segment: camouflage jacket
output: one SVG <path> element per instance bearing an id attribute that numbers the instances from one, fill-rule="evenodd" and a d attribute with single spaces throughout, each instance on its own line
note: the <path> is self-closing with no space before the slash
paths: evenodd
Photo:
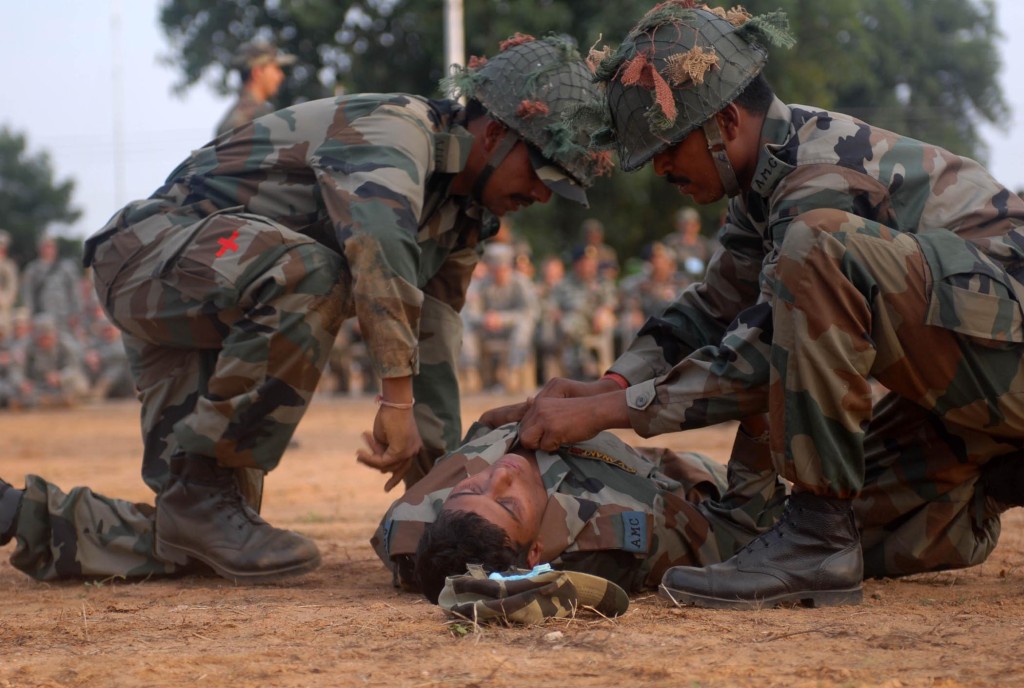
<path id="1" fill-rule="evenodd" d="M 712 258 L 703 282 L 690 286 L 662 316 L 648 321 L 611 370 L 625 377 L 633 385 L 626 391 L 632 427 L 643 436 L 704 426 L 762 411 L 766 406 L 771 340 L 771 298 L 778 250 L 793 218 L 816 208 L 836 209 L 872 220 L 899 232 L 914 233 L 932 272 L 933 286 L 928 324 L 997 340 L 1022 342 L 1021 309 L 1024 288 L 1024 201 L 990 176 L 978 163 L 936 147 L 871 126 L 847 116 L 774 100 L 762 129 L 760 155 L 750 189 L 732 200 L 719 237 L 722 247 Z M 978 297 L 987 297 L 993 280 L 1004 285 L 1016 302 L 981 308 Z"/>
<path id="2" fill-rule="evenodd" d="M 270 113 L 275 110 L 269 101 L 258 101 L 248 89 L 243 88 L 231 108 L 217 125 L 215 135 L 219 136 L 238 127 L 248 123 L 257 118 Z"/>
<path id="3" fill-rule="evenodd" d="M 474 138 L 460 123 L 462 108 L 455 102 L 401 94 L 366 94 L 307 102 L 266 115 L 207 144 L 179 165 L 150 199 L 129 204 L 89 241 L 96 241 L 161 212 L 181 226 L 180 241 L 185 242 L 198 221 L 216 212 L 250 213 L 309 236 L 343 255 L 355 312 L 370 349 L 378 376 L 401 377 L 418 372 L 417 342 L 420 308 L 426 293 L 460 310 L 478 253 L 484 210 L 466 197 L 449 196 L 448 189 L 455 175 L 464 168 Z"/>
<path id="4" fill-rule="evenodd" d="M 39 259 L 29 262 L 21 275 L 20 291 L 22 304 L 33 315 L 44 313 L 53 315 L 61 327 L 67 327 L 67 318 L 81 313 L 82 305 L 80 282 L 80 272 L 72 261 L 68 259 L 58 258 L 50 264 Z"/>
<path id="5" fill-rule="evenodd" d="M 726 467 L 702 455 L 655 449 L 633 449 L 610 433 L 602 433 L 591 440 L 562 448 L 558 453 L 537 452 L 536 456 L 548 497 L 539 536 L 544 548 L 541 560 L 559 569 L 580 571 L 604 577 L 631 591 L 656 588 L 665 570 L 674 565 L 705 565 L 723 560 L 771 524 L 779 516 L 785 488 L 762 464 L 770 458 L 747 454 L 730 463 L 727 488 Z M 390 506 L 370 542 L 381 559 L 393 572 L 396 584 L 414 590 L 413 556 L 426 524 L 433 522 L 454 485 L 503 457 L 517 437 L 518 426 L 512 423 L 493 430 L 478 424 L 469 430 L 463 446 L 439 460 L 430 473 Z"/>
<path id="6" fill-rule="evenodd" d="M 11 310 L 17 300 L 19 284 L 19 270 L 16 263 L 11 259 L 3 256 L 0 260 L 0 326 L 5 326 L 8 324 L 3 316 L 3 314 Z"/>

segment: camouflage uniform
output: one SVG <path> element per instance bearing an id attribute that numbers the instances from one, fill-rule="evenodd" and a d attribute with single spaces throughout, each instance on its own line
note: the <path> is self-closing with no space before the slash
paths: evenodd
<path id="1" fill-rule="evenodd" d="M 252 93 L 243 88 L 236 101 L 218 124 L 216 130 L 216 135 L 219 136 L 274 111 L 273 105 L 268 101 L 258 101 Z"/>
<path id="2" fill-rule="evenodd" d="M 749 440 L 737 445 L 727 477 L 726 467 L 697 453 L 677 453 L 659 449 L 633 449 L 610 433 L 600 433 L 595 439 L 560 449 L 559 453 L 536 452 L 537 461 L 549 498 L 541 523 L 539 538 L 545 548 L 540 558 L 557 568 L 594 574 L 614 581 L 629 591 L 656 588 L 666 568 L 681 564 L 704 565 L 722 560 L 773 523 L 780 513 L 786 487 L 767 469 L 771 462 L 765 451 L 749 451 Z M 380 558 L 394 573 L 396 584 L 414 590 L 413 556 L 426 524 L 434 521 L 453 485 L 499 460 L 517 438 L 518 426 L 511 424 L 493 430 L 479 425 L 472 427 L 463 446 L 437 463 L 433 470 L 390 507 L 370 542 Z"/>
<path id="3" fill-rule="evenodd" d="M 88 389 L 88 381 L 82 363 L 82 348 L 68 333 L 60 331 L 51 317 L 45 314 L 36 317 L 33 328 L 33 344 L 26 349 L 23 373 L 25 382 L 30 386 L 31 390 L 20 396 L 19 401 L 29 407 L 73 404 L 83 399 Z"/>
<path id="4" fill-rule="evenodd" d="M 459 398 L 453 363 L 460 336 L 459 306 L 477 257 L 476 243 L 483 232 L 482 208 L 464 198 L 448 197 L 448 184 L 465 163 L 473 138 L 459 123 L 459 104 L 399 94 L 374 94 L 315 101 L 275 112 L 193 153 L 150 199 L 129 204 L 87 241 L 86 262 L 94 268 L 97 293 L 112 321 L 121 328 L 143 405 L 143 479 L 157 493 L 166 484 L 170 455 L 183 451 L 214 457 L 223 465 L 269 471 L 276 466 L 312 396 L 343 318 L 358 317 L 378 375 L 385 378 L 415 375 L 416 417 L 425 444 L 435 457 L 460 436 Z M 39 579 L 81 574 L 130 575 L 170 572 L 173 567 L 152 557 L 152 510 L 78 489 L 66 497 L 55 486 L 29 476 L 13 563 Z"/>
<path id="5" fill-rule="evenodd" d="M 977 563 L 990 550 L 999 529 L 988 520 L 999 512 L 974 489 L 981 464 L 1020 447 L 1024 432 L 1023 317 L 1024 203 L 973 161 L 841 115 L 801 106 L 787 106 L 776 98 L 764 123 L 758 164 L 749 190 L 731 200 L 718 251 L 703 283 L 687 289 L 662 317 L 650 320 L 612 369 L 634 384 L 626 391 L 631 424 L 643 437 L 707 425 L 769 409 L 771 420 L 771 445 L 776 467 L 784 477 L 816 493 L 849 497 L 865 491 L 858 512 L 862 524 L 893 523 L 893 540 L 915 541 L 923 551 L 942 540 L 946 555 Z M 870 397 L 869 375 L 897 394 L 874 412 Z M 907 558 L 896 567 L 908 574 L 927 564 Z M 869 543 L 865 538 L 865 559 L 870 574 Z"/>
<path id="6" fill-rule="evenodd" d="M 463 345 L 463 365 L 490 370 L 496 366 L 505 369 L 504 383 L 509 392 L 517 389 L 512 383 L 528 360 L 536 326 L 536 300 L 531 282 L 512 269 L 511 246 L 493 245 L 488 250 L 496 247 L 509 249 L 509 254 L 499 257 L 484 257 L 494 268 L 510 271 L 503 283 L 492 274 L 477 282 L 473 308 L 467 307 L 463 319 L 466 330 Z M 493 346 L 500 347 L 499 361 L 490 361 Z M 495 382 L 494 376 L 482 375 L 482 379 L 489 384 Z"/>
<path id="7" fill-rule="evenodd" d="M 70 260 L 58 258 L 51 262 L 36 259 L 27 264 L 21 276 L 21 300 L 23 305 L 33 316 L 44 313 L 52 315 L 62 330 L 68 330 L 71 320 L 82 313 L 82 304 L 80 284 L 81 274 Z"/>
<path id="8" fill-rule="evenodd" d="M 19 270 L 17 264 L 6 254 L 10 243 L 10 234 L 0 229 L 0 329 L 9 331 L 13 309 L 17 299 L 19 290 Z"/>
<path id="9" fill-rule="evenodd" d="M 11 350 L 9 342 L 5 334 L 0 340 L 0 409 L 19 405 L 19 391 L 23 378 L 20 365 L 15 358 Z"/>
<path id="10" fill-rule="evenodd" d="M 597 349 L 603 346 L 610 349 L 614 336 L 614 324 L 604 330 L 595 328 L 595 317 L 600 313 L 614 314 L 617 309 L 617 294 L 613 283 L 596 277 L 584 279 L 574 270 L 552 289 L 550 298 L 560 313 L 558 338 L 562 341 L 563 363 L 566 376 L 578 379 L 592 378 L 601 374 L 606 366 L 602 366 L 600 359 L 591 348 L 592 343 Z"/>

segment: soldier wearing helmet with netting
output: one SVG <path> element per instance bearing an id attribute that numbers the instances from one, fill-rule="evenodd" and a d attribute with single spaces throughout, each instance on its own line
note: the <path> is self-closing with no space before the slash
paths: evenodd
<path id="1" fill-rule="evenodd" d="M 615 146 L 625 171 L 652 163 L 656 172 L 702 205 L 730 197 L 720 245 L 702 282 L 687 288 L 663 314 L 646 322 L 633 343 L 599 382 L 550 382 L 524 413 L 520 436 L 523 446 L 548 450 L 612 427 L 631 427 L 643 437 L 743 419 L 747 430 L 769 442 L 774 469 L 794 485 L 785 514 L 773 529 L 727 561 L 703 568 L 679 567 L 666 572 L 661 588 L 678 603 L 741 608 L 797 601 L 822 605 L 860 602 L 862 578 L 968 566 L 982 562 L 996 545 L 1001 511 L 1024 503 L 1024 280 L 1024 203 L 974 161 L 843 115 L 779 100 L 761 74 L 770 44 L 789 45 L 784 14 L 758 16 L 676 0 L 654 7 L 596 69 L 606 91 L 605 127 L 594 140 Z M 871 378 L 893 392 L 873 404 Z M 758 429 L 755 419 L 764 412 L 770 424 Z"/>
<path id="2" fill-rule="evenodd" d="M 93 269 L 100 302 L 123 334 L 143 405 L 144 479 L 157 494 L 156 511 L 80 490 L 65 498 L 57 487 L 31 475 L 23 492 L 0 483 L 0 543 L 18 534 L 14 564 L 38 578 L 167 574 L 194 560 L 235 581 L 265 581 L 309 570 L 320 562 L 318 548 L 308 537 L 270 526 L 257 515 L 263 475 L 278 463 L 313 394 L 343 319 L 357 317 L 381 386 L 380 408 L 359 460 L 391 475 L 386 487 L 414 480 L 461 435 L 455 360 L 460 337 L 459 310 L 483 240 L 489 237 L 499 216 L 558 194 L 582 203 L 594 175 L 608 170 L 610 156 L 590 153 L 588 136 L 562 121 L 571 108 L 600 98 L 592 73 L 568 40 L 517 35 L 496 55 L 452 76 L 469 104 L 397 93 L 352 95 L 300 104 L 253 120 L 192 153 L 149 199 L 130 203 L 86 243 L 85 260 Z M 241 474 L 246 499 L 235 482 Z"/>

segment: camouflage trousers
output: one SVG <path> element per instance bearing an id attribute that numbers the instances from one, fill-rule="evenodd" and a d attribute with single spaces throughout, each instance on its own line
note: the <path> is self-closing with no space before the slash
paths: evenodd
<path id="1" fill-rule="evenodd" d="M 246 498 L 258 505 L 263 473 L 276 467 L 311 400 L 342 321 L 354 315 L 347 265 L 338 254 L 314 240 L 260 216 L 227 211 L 197 221 L 161 212 L 153 201 L 130 206 L 109 225 L 118 228 L 86 252 L 91 257 L 98 297 L 113 322 L 121 329 L 142 405 L 143 479 L 156 494 L 167 483 L 170 457 L 182 451 L 215 457 L 221 465 L 239 469 Z M 66 495 L 40 478 L 29 475 L 18 530 L 18 546 L 11 563 L 40 580 L 78 576 L 139 576 L 174 573 L 175 568 L 152 555 L 153 507 L 103 497 L 81 487 Z M 461 333 L 459 316 L 449 305 L 427 296 L 421 318 L 420 374 L 414 379 L 417 421 L 426 447 L 408 481 L 422 475 L 449 446 L 454 447 L 461 432 L 455 361 Z"/>
<path id="2" fill-rule="evenodd" d="M 768 395 L 772 453 L 777 471 L 796 485 L 818 493 L 852 497 L 861 491 L 882 490 L 877 513 L 862 513 L 862 523 L 886 522 L 897 512 L 906 512 L 911 501 L 945 502 L 948 498 L 964 510 L 972 500 L 951 494 L 957 490 L 970 492 L 979 468 L 995 456 L 1014 453 L 1024 445 L 1024 344 L 1000 340 L 994 319 L 1009 308 L 1020 309 L 1008 287 L 1010 276 L 987 280 L 989 292 L 980 294 L 958 287 L 957 279 L 981 279 L 970 269 L 933 276 L 922 247 L 925 240 L 840 211 L 816 210 L 797 217 L 788 227 L 770 283 L 773 327 Z M 873 377 L 902 399 L 883 421 L 875 422 L 869 379 Z M 943 229 L 942 233 L 948 265 L 971 267 L 974 254 L 967 243 Z M 912 538 L 926 540 L 934 524 L 920 521 Z M 900 448 L 882 447 L 872 433 L 882 433 Z M 954 309 L 955 300 L 969 297 L 975 307 Z"/>

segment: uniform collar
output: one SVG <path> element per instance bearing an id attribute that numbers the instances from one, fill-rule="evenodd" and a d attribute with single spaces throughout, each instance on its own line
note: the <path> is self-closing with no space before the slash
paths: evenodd
<path id="1" fill-rule="evenodd" d="M 751 191 L 764 198 L 769 197 L 781 179 L 794 169 L 794 166 L 781 160 L 775 153 L 788 143 L 796 133 L 792 120 L 792 114 L 788 106 L 775 96 L 768 110 L 761 130 L 760 149 L 757 165 L 751 181 Z"/>

